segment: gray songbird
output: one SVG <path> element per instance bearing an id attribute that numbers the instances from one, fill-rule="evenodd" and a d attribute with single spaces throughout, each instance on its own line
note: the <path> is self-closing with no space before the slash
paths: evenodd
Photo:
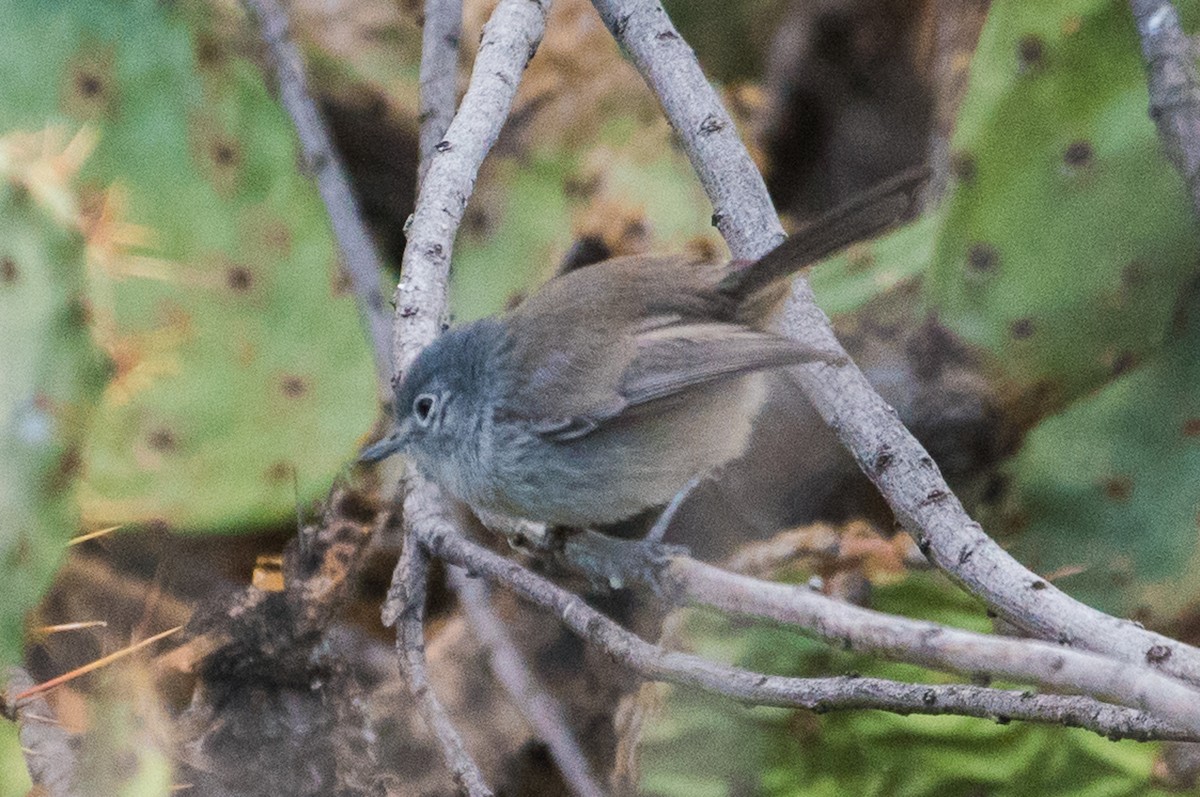
<path id="1" fill-rule="evenodd" d="M 548 524 L 586 528 L 611 524 L 670 501 L 681 489 L 744 453 L 757 414 L 765 400 L 764 370 L 813 361 L 839 364 L 840 356 L 769 332 L 765 326 L 788 289 L 788 277 L 805 265 L 893 222 L 907 207 L 925 172 L 903 174 L 819 219 L 758 262 L 726 265 L 696 262 L 680 257 L 624 257 L 607 260 L 554 278 L 507 314 L 453 328 L 426 348 L 395 387 L 395 431 L 361 453 L 362 461 L 375 461 L 403 451 L 421 472 L 457 498 L 484 513 Z"/>

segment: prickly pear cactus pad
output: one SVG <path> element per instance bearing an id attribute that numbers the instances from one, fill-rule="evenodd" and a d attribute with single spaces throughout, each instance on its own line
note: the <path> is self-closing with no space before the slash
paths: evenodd
<path id="1" fill-rule="evenodd" d="M 48 5 L 32 0 L 0 0 L 0 69 L 0 128 L 39 128 L 50 122 L 95 130 L 98 144 L 81 171 L 85 206 L 104 188 L 126 221 L 139 226 L 140 259 L 106 271 L 102 290 L 92 296 L 91 319 L 116 368 L 98 407 L 83 456 L 82 510 L 88 523 L 159 520 L 180 529 L 240 528 L 292 515 L 296 502 L 316 497 L 353 455 L 376 410 L 370 357 L 338 265 L 326 217 L 311 181 L 299 172 L 293 128 L 264 85 L 262 70 L 244 55 L 254 51 L 253 35 L 235 5 L 81 0 Z"/>
<path id="2" fill-rule="evenodd" d="M 1163 156 L 1150 118 L 1144 69 L 1128 4 L 1117 0 L 1070 0 L 1049 6 L 1036 0 L 994 2 L 972 64 L 970 83 L 952 143 L 955 180 L 924 288 L 929 310 L 963 339 L 991 353 L 993 365 L 1020 399 L 1037 404 L 1030 413 L 1036 416 L 1108 381 L 1161 346 L 1180 287 L 1195 270 L 1198 250 L 1193 214 L 1180 177 Z M 1180 4 L 1185 12 L 1195 11 L 1194 2 Z"/>
<path id="3" fill-rule="evenodd" d="M 1036 428 L 1009 469 L 1013 485 L 999 527 L 1010 529 L 1013 552 L 1045 573 L 1059 572 L 1063 589 L 1106 610 L 1135 615 L 1148 622 L 1164 622 L 1193 602 L 1200 586 L 1200 554 L 1197 524 L 1200 519 L 1200 359 L 1200 304 L 1193 298 L 1188 329 L 1142 366 Z"/>
<path id="4" fill-rule="evenodd" d="M 922 220 L 817 266 L 811 278 L 819 299 L 836 316 L 888 286 L 875 284 L 880 275 L 919 275 L 926 310 L 958 338 L 973 345 L 1017 425 L 1032 432 L 998 481 L 998 506 L 986 510 L 985 527 L 1000 535 L 1020 559 L 1044 574 L 1060 576 L 1062 588 L 1095 606 L 1163 622 L 1187 604 L 1200 588 L 1197 547 L 1200 409 L 1195 400 L 1200 336 L 1177 328 L 1198 265 L 1196 220 L 1181 179 L 1163 154 L 1148 108 L 1145 72 L 1128 4 L 1115 0 L 1076 0 L 1050 5 L 1030 0 L 993 2 L 972 66 L 970 84 L 953 138 L 952 189 L 935 217 Z M 902 246 L 925 225 L 929 248 Z M 1178 3 L 1188 23 L 1195 22 L 1200 5 L 1192 1 Z"/>
<path id="5" fill-rule="evenodd" d="M 86 240 L 73 186 L 74 174 L 90 145 L 86 132 L 69 143 L 60 131 L 0 136 L 0 373 L 0 558 L 5 572 L 0 584 L 0 672 L 19 660 L 25 613 L 40 599 L 64 555 L 67 541 L 76 531 L 78 522 L 75 494 L 86 430 L 108 375 L 107 364 L 91 338 L 87 291 L 89 270 L 97 250 Z"/>

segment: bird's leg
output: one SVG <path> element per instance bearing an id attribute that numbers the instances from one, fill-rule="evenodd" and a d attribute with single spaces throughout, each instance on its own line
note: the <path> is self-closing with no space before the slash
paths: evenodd
<path id="1" fill-rule="evenodd" d="M 648 586 L 658 594 L 663 593 L 659 574 L 672 556 L 688 554 L 684 546 L 663 544 L 663 539 L 679 509 L 701 481 L 699 476 L 687 483 L 668 503 L 644 538 L 632 540 L 610 536 L 590 529 L 574 532 L 555 527 L 481 509 L 474 510 L 481 523 L 490 530 L 504 536 L 513 548 L 541 555 L 560 555 L 568 565 L 582 572 L 595 588 L 615 590 L 638 585 Z"/>
<path id="2" fill-rule="evenodd" d="M 648 543 L 661 543 L 675 516 L 684 502 L 702 481 L 701 476 L 695 476 L 671 499 L 643 540 Z"/>
<path id="3" fill-rule="evenodd" d="M 638 584 L 647 585 L 658 594 L 662 593 L 659 575 L 671 556 L 687 554 L 686 547 L 663 544 L 662 540 L 679 509 L 701 480 L 698 476 L 687 483 L 669 502 L 645 537 L 639 540 L 620 539 L 589 530 L 570 537 L 563 543 L 563 554 L 568 563 L 583 571 L 593 584 L 601 588 L 617 589 Z"/>

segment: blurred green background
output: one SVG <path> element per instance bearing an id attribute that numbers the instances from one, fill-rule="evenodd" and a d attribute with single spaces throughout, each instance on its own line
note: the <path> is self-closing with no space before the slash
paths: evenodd
<path id="1" fill-rule="evenodd" d="M 791 224 L 932 152 L 946 189 L 911 223 L 817 266 L 809 273 L 821 304 L 852 337 L 866 329 L 892 347 L 863 364 L 899 394 L 919 392 L 921 341 L 939 340 L 932 362 L 952 363 L 986 411 L 991 452 L 962 473 L 962 487 L 985 526 L 1026 563 L 1084 601 L 1195 641 L 1200 629 L 1200 344 L 1196 222 L 1183 182 L 1164 157 L 1148 114 L 1144 70 L 1127 4 L 1113 0 L 1002 0 L 953 8 L 944 3 L 677 0 L 668 9 L 724 93 Z M 254 32 L 236 3 L 194 0 L 0 0 L 0 557 L 0 665 L 21 661 L 34 612 L 79 533 L 115 525 L 177 535 L 236 535 L 286 527 L 342 473 L 378 418 L 370 357 L 320 200 L 299 164 L 292 125 L 273 97 Z M 550 274 L 573 245 L 587 240 L 614 254 L 651 250 L 724 254 L 702 191 L 651 98 L 584 3 L 563 2 L 476 194 L 456 246 L 452 293 L 456 321 L 496 312 Z M 1155 795 L 1171 778 L 1150 775 L 1160 748 L 1051 728 L 863 713 L 817 717 L 742 707 L 666 689 L 641 741 L 646 793 L 669 795 Z M 362 1 L 333 16 L 315 2 L 295 4 L 295 24 L 324 106 L 383 251 L 397 263 L 412 195 L 419 25 L 413 10 Z M 788 632 L 693 615 L 679 642 L 722 660 L 791 675 L 851 671 L 914 679 L 940 676 L 842 655 Z M 874 607 L 988 631 L 983 609 L 926 573 L 874 585 Z M 26 793 L 13 728 L 0 725 L 0 796 Z M 154 758 L 104 794 L 163 794 L 165 763 Z M 467 31 L 476 31 L 488 4 L 468 4 Z M 937 32 L 958 31 L 948 54 Z M 1179 3 L 1191 31 L 1197 6 Z"/>

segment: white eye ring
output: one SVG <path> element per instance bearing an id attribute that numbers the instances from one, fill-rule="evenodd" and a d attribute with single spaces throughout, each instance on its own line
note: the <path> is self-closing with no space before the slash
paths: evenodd
<path id="1" fill-rule="evenodd" d="M 419 424 L 424 427 L 428 427 L 435 415 L 438 404 L 438 398 L 435 394 L 424 393 L 419 395 L 414 401 L 412 409 L 413 414 Z"/>

